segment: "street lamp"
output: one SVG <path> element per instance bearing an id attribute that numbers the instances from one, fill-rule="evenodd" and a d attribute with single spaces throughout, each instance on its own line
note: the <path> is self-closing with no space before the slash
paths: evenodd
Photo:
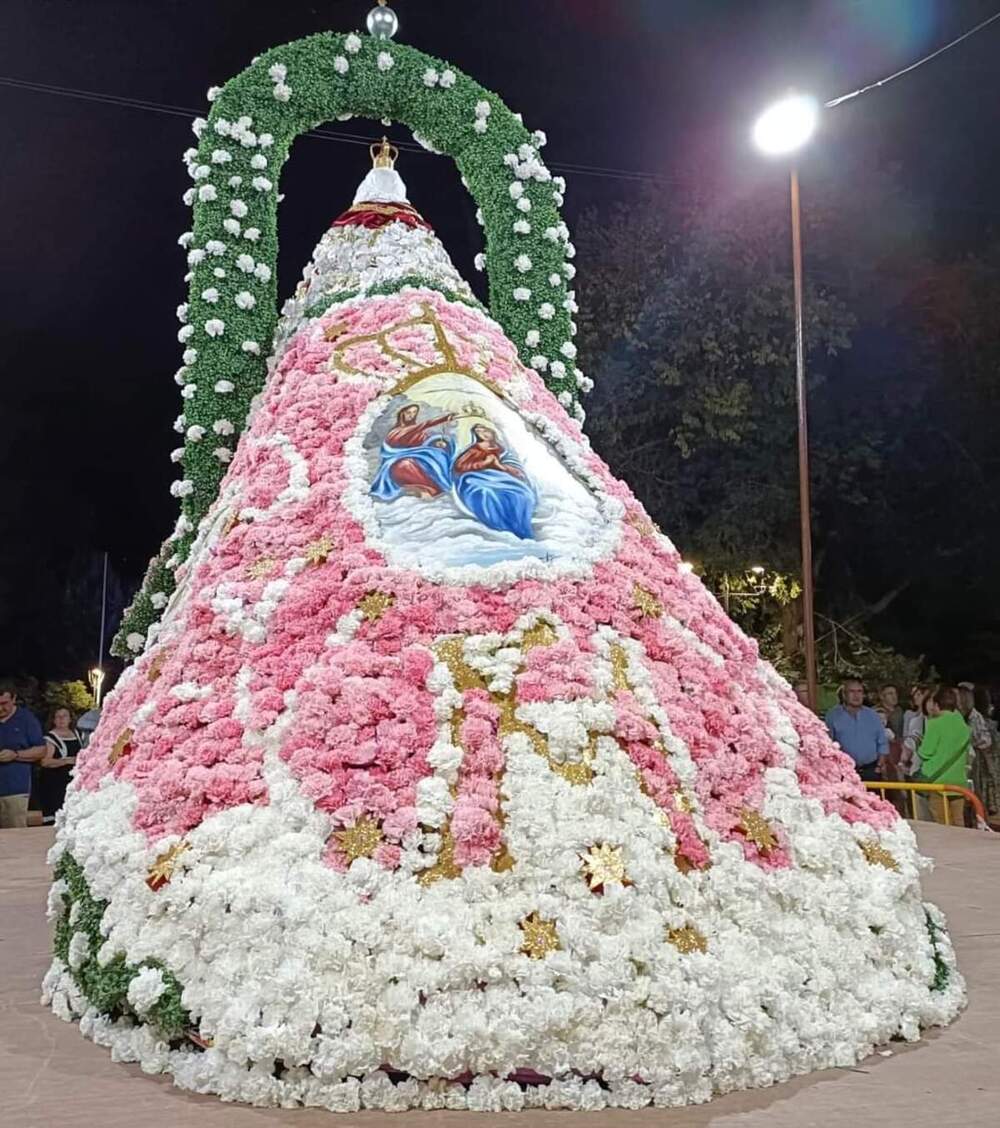
<path id="1" fill-rule="evenodd" d="M 94 705 L 95 709 L 100 709 L 102 683 L 105 677 L 104 671 L 99 667 L 94 667 L 88 673 L 88 680 L 94 695 Z"/>
<path id="2" fill-rule="evenodd" d="M 808 702 L 813 711 L 817 707 L 818 687 L 815 646 L 814 605 L 805 364 L 803 320 L 803 282 L 799 183 L 797 169 L 793 162 L 790 171 L 790 188 L 796 354 L 796 386 L 804 640 Z M 815 99 L 799 94 L 790 94 L 765 110 L 753 125 L 753 140 L 759 150 L 769 156 L 789 156 L 800 150 L 811 138 L 819 122 L 819 106 Z"/>

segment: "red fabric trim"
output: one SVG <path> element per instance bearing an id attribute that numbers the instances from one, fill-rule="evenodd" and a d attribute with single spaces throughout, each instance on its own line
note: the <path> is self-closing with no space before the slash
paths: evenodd
<path id="1" fill-rule="evenodd" d="M 431 230 L 430 226 L 411 206 L 400 204 L 372 203 L 362 203 L 353 206 L 332 222 L 331 227 L 350 226 L 359 226 L 371 230 L 378 229 L 393 222 L 400 222 L 410 227 Z"/>

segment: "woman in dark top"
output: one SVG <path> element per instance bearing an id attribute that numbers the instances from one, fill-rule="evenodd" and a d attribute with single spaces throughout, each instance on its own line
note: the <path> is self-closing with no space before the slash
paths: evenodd
<path id="1" fill-rule="evenodd" d="M 65 708 L 59 708 L 53 713 L 51 729 L 45 734 L 46 756 L 39 764 L 39 800 L 45 824 L 53 824 L 56 812 L 62 807 L 72 768 L 76 762 L 76 757 L 81 747 L 81 736 L 73 726 L 71 712 Z"/>

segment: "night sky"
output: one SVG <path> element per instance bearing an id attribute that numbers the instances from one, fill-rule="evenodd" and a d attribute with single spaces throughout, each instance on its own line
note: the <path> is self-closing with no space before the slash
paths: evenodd
<path id="1" fill-rule="evenodd" d="M 190 224 L 180 196 L 189 184 L 180 157 L 193 140 L 187 118 L 0 86 L 3 396 L 0 409 L 0 672 L 78 677 L 96 649 L 100 553 L 110 552 L 115 593 L 131 591 L 175 518 L 176 504 L 168 494 L 179 397 L 172 376 L 180 361 L 174 308 L 186 298 L 178 236 Z M 497 93 L 549 137 L 545 160 L 657 173 L 662 193 L 698 180 L 724 196 L 770 179 L 783 192 L 782 172 L 750 151 L 747 129 L 758 107 L 791 85 L 831 98 L 890 73 L 991 15 L 997 0 L 397 0 L 399 40 L 448 59 Z M 212 0 L 3 0 L 0 10 L 0 77 L 145 100 L 205 113 L 205 89 L 222 83 L 270 46 L 318 31 L 363 26 L 366 0 L 276 4 Z M 835 178 L 844 193 L 868 170 L 898 164 L 901 183 L 922 208 L 924 244 L 975 248 L 1000 219 L 1000 77 L 1000 22 L 918 71 L 830 113 L 802 171 L 806 206 L 812 178 Z M 321 232 L 348 203 L 369 159 L 362 146 L 306 137 L 297 143 L 283 179 L 281 290 L 290 291 Z M 467 276 L 481 237 L 452 163 L 423 153 L 403 155 L 399 166 L 416 206 L 427 216 Z M 569 223 L 585 208 L 629 198 L 631 179 L 566 172 Z M 356 119 L 335 127 L 374 137 L 383 127 Z M 389 134 L 409 141 L 409 132 L 396 125 Z"/>

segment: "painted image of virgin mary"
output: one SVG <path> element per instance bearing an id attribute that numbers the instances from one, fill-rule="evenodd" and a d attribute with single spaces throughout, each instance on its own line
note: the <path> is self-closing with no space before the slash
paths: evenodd
<path id="1" fill-rule="evenodd" d="M 455 495 L 464 509 L 483 524 L 493 529 L 511 532 L 521 539 L 535 539 L 531 521 L 537 502 L 537 495 L 521 464 L 504 446 L 494 429 L 484 424 L 476 424 L 472 429 L 472 442 L 454 459 L 451 469 Z"/>
<path id="2" fill-rule="evenodd" d="M 408 403 L 398 410 L 395 425 L 386 435 L 380 451 L 380 464 L 370 489 L 371 495 L 383 501 L 392 501 L 403 495 L 432 498 L 451 491 L 450 465 L 454 454 L 454 437 L 434 430 L 452 422 L 454 415 L 448 414 L 418 423 L 419 405 Z"/>

